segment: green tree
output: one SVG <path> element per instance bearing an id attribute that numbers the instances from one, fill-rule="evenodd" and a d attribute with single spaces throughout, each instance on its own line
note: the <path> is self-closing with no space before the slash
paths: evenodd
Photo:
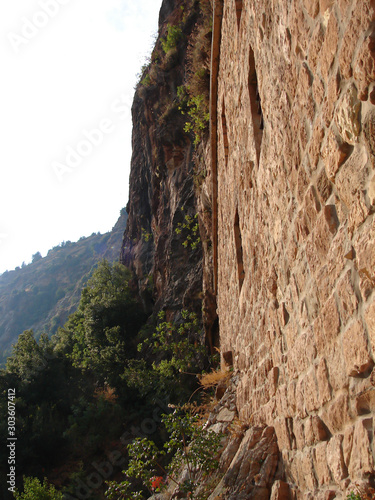
<path id="1" fill-rule="evenodd" d="M 6 366 L 6 371 L 9 373 L 13 373 L 25 382 L 29 382 L 34 379 L 37 374 L 41 371 L 46 364 L 46 359 L 53 353 L 47 336 L 42 334 L 39 344 L 35 338 L 33 330 L 26 330 L 18 337 L 18 341 L 13 347 L 12 355 L 7 359 Z"/>
<path id="2" fill-rule="evenodd" d="M 131 273 L 127 268 L 119 263 L 111 264 L 104 259 L 99 265 L 88 282 L 87 286 L 82 292 L 80 304 L 77 311 L 69 319 L 64 328 L 59 330 L 56 349 L 65 352 L 72 360 L 74 366 L 91 371 L 101 385 L 107 383 L 112 387 L 118 388 L 122 385 L 119 377 L 127 360 L 136 354 L 136 336 L 145 319 L 145 315 L 135 297 L 130 285 Z"/>
<path id="3" fill-rule="evenodd" d="M 61 492 L 57 491 L 55 487 L 47 482 L 47 480 L 45 477 L 43 485 L 38 478 L 28 477 L 24 477 L 24 490 L 22 494 L 17 491 L 14 495 L 15 500 L 63 500 L 63 495 Z"/>

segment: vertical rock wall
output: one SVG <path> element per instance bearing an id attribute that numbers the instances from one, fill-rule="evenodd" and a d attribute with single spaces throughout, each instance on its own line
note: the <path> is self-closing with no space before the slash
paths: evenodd
<path id="1" fill-rule="evenodd" d="M 242 374 L 236 396 L 241 418 L 249 423 L 274 425 L 287 481 L 296 488 L 298 498 L 340 498 L 357 481 L 367 481 L 374 478 L 373 420 L 375 408 L 375 291 L 375 163 L 375 118 L 374 1 L 367 0 L 224 0 L 223 7 L 218 84 L 217 170 L 218 242 L 218 306 L 222 352 L 232 351 L 235 369 Z"/>
<path id="2" fill-rule="evenodd" d="M 189 0 L 164 0 L 160 11 L 158 36 L 149 66 L 145 68 L 137 86 L 132 108 L 133 128 L 129 202 L 127 208 L 129 216 L 121 253 L 121 261 L 133 270 L 137 287 L 147 312 L 151 314 L 163 308 L 173 316 L 183 308 L 201 312 L 202 270 L 202 246 L 193 249 L 182 245 L 187 234 L 175 232 L 179 223 L 183 223 L 186 215 L 194 218 L 198 210 L 194 184 L 193 148 L 190 135 L 184 131 L 186 118 L 180 113 L 177 89 L 185 83 L 186 73 L 186 55 L 189 39 L 199 16 L 199 7 Z M 181 33 L 174 46 L 166 53 L 162 46 L 167 37 L 169 26 L 181 26 Z"/>

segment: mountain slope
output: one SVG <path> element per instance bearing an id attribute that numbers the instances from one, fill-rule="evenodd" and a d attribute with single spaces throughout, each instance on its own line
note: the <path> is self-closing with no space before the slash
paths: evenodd
<path id="1" fill-rule="evenodd" d="M 94 233 L 90 236 L 81 238 L 78 242 L 64 242 L 50 250 L 44 259 L 37 254 L 34 258 L 32 263 L 12 271 L 3 273 L 0 277 L 0 363 L 4 362 L 11 349 L 12 344 L 25 329 L 34 329 L 35 333 L 47 331 L 51 334 L 55 333 L 58 327 L 63 325 L 68 317 L 76 308 L 80 299 L 81 290 L 98 262 L 104 258 L 111 262 L 118 260 L 124 230 L 126 226 L 127 218 L 126 210 L 122 210 L 120 217 L 111 231 L 103 235 L 99 233 Z"/>

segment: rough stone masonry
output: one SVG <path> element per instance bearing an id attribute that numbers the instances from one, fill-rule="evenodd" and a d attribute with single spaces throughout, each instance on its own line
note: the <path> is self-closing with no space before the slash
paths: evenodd
<path id="1" fill-rule="evenodd" d="M 232 352 L 234 367 L 242 375 L 237 390 L 237 403 L 241 418 L 254 424 L 274 426 L 287 481 L 297 489 L 299 498 L 344 498 L 356 482 L 369 482 L 375 478 L 373 426 L 375 404 L 375 195 L 375 1 L 368 0 L 215 0 L 216 13 L 222 8 L 214 53 L 218 63 L 216 127 L 212 127 L 218 160 L 213 166 L 214 191 L 216 206 L 216 266 L 218 307 L 222 352 Z"/>

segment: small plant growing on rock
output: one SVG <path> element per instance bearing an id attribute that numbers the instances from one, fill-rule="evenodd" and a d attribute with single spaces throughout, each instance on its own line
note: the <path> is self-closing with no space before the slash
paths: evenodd
<path id="1" fill-rule="evenodd" d="M 186 237 L 182 244 L 186 248 L 190 247 L 193 251 L 197 248 L 201 240 L 199 234 L 198 213 L 193 216 L 186 214 L 183 222 L 179 222 L 175 230 L 176 234 L 180 234 L 185 233 Z"/>
<path id="2" fill-rule="evenodd" d="M 352 491 L 347 497 L 347 500 L 362 500 L 359 494 L 357 494 Z"/>
<path id="3" fill-rule="evenodd" d="M 207 100 L 204 94 L 192 94 L 191 89 L 189 85 L 188 85 L 178 87 L 177 91 L 177 95 L 179 102 L 179 106 L 178 108 L 183 115 L 187 114 L 189 118 L 184 127 L 184 131 L 188 133 L 192 132 L 194 137 L 194 145 L 197 146 L 202 139 L 207 127 L 209 120 L 209 113 Z"/>
<path id="4" fill-rule="evenodd" d="M 152 238 L 152 233 L 147 231 L 146 229 L 142 227 L 141 230 L 141 239 L 146 242 L 150 241 Z"/>
<path id="5" fill-rule="evenodd" d="M 217 457 L 222 435 L 205 429 L 198 424 L 199 416 L 191 414 L 182 408 L 176 408 L 172 414 L 164 415 L 162 420 L 169 435 L 169 438 L 164 445 L 164 449 L 160 450 L 153 441 L 146 438 L 137 438 L 128 447 L 130 460 L 127 470 L 123 471 L 127 479 L 121 483 L 111 482 L 107 483 L 109 487 L 105 495 L 110 499 L 143 499 L 147 490 L 151 494 L 161 491 L 167 484 L 167 480 L 175 483 L 179 491 L 186 494 L 190 498 L 194 498 L 194 491 L 197 485 L 195 481 L 195 474 L 197 470 L 206 475 L 217 467 Z M 179 480 L 178 475 L 182 468 L 186 468 L 187 473 L 184 480 Z M 173 455 L 169 465 L 163 466 L 165 457 Z M 135 480 L 141 481 L 144 489 L 136 488 Z"/>
<path id="6" fill-rule="evenodd" d="M 162 47 L 164 52 L 167 53 L 171 50 L 176 47 L 180 39 L 182 34 L 182 30 L 180 26 L 177 25 L 175 26 L 168 24 L 167 28 L 168 30 L 167 35 L 165 39 L 161 41 Z"/>

